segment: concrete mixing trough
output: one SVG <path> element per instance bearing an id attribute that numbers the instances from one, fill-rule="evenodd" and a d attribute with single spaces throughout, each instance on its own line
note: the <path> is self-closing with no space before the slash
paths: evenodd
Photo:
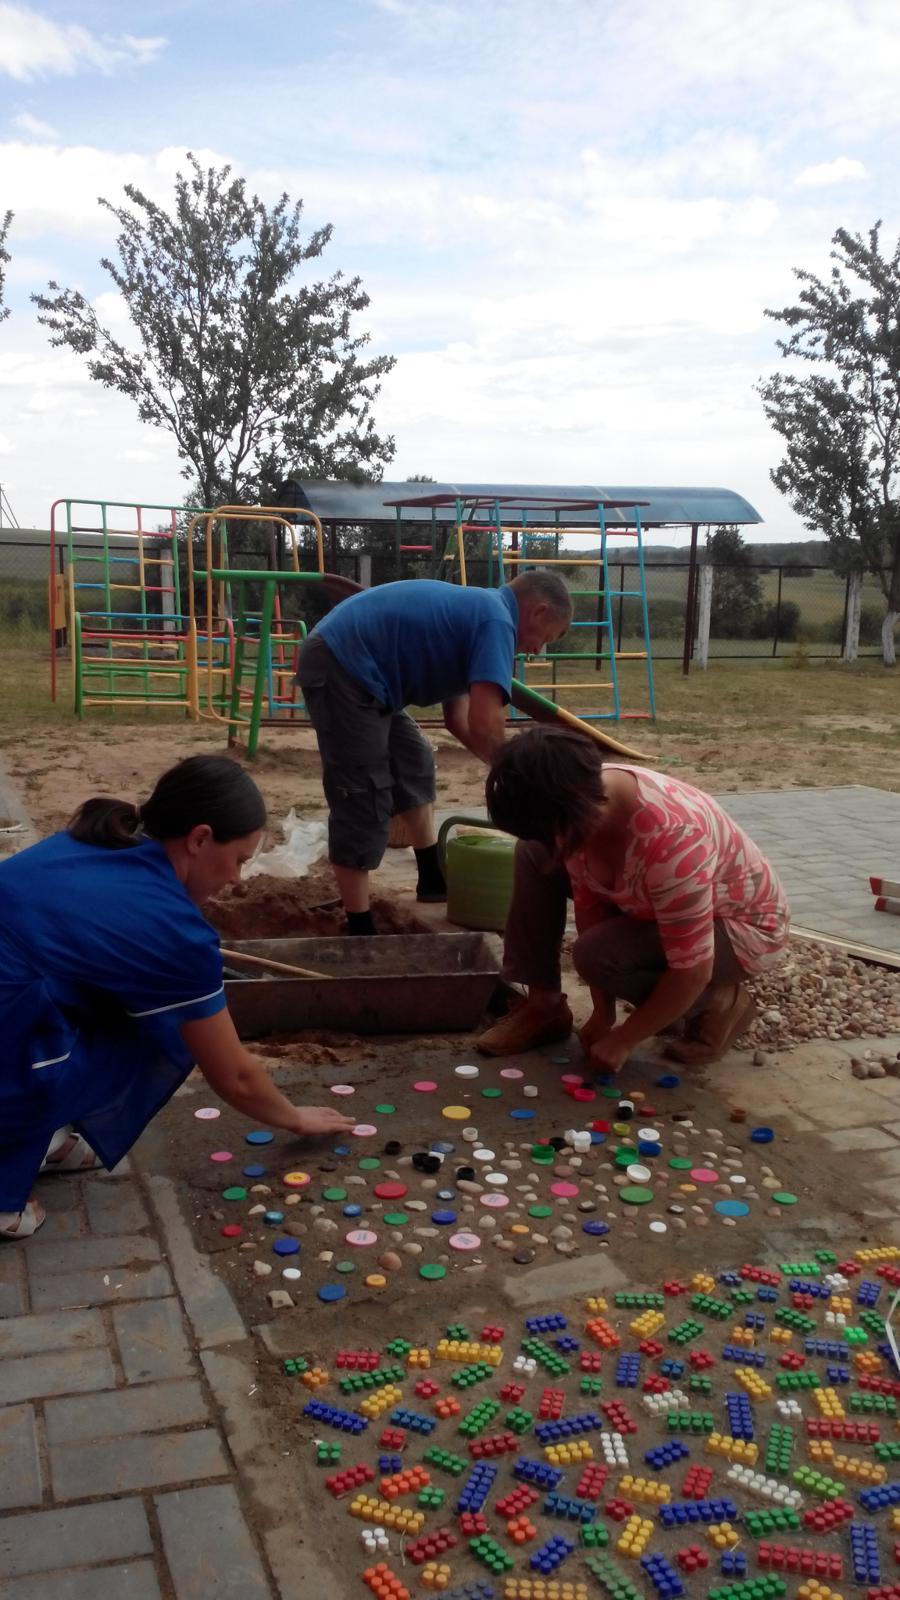
<path id="1" fill-rule="evenodd" d="M 241 1037 L 252 1038 L 315 1027 L 365 1034 L 429 1032 L 472 1030 L 483 1015 L 499 980 L 501 943 L 493 934 L 469 933 L 392 935 L 369 938 L 336 937 L 229 941 L 229 948 L 329 974 L 324 980 L 294 978 L 247 967 L 246 976 L 226 978 L 226 992 L 232 1017 Z M 226 963 L 226 970 L 237 973 L 238 963 Z"/>

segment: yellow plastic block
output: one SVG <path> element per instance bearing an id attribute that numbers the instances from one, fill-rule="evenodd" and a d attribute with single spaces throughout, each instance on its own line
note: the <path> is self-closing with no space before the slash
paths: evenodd
<path id="1" fill-rule="evenodd" d="M 734 1549 L 740 1543 L 740 1536 L 733 1526 L 726 1520 L 720 1523 L 708 1525 L 706 1529 L 707 1538 L 714 1548 L 724 1551 Z"/>
<path id="2" fill-rule="evenodd" d="M 747 1367 L 735 1367 L 734 1377 L 750 1396 L 754 1399 L 767 1399 L 772 1397 L 773 1390 L 759 1375 L 755 1369 Z"/>
<path id="3" fill-rule="evenodd" d="M 791 1343 L 793 1338 L 793 1333 L 791 1329 L 780 1327 L 773 1327 L 769 1332 L 769 1336 L 772 1341 L 783 1344 Z"/>
<path id="4" fill-rule="evenodd" d="M 449 1564 L 435 1561 L 429 1561 L 421 1568 L 420 1575 L 421 1582 L 424 1588 L 434 1591 L 442 1591 L 448 1588 L 451 1578 L 451 1568 Z"/>
<path id="5" fill-rule="evenodd" d="M 562 1579 L 534 1578 L 526 1576 L 510 1576 L 505 1579 L 503 1592 L 504 1600 L 588 1600 L 588 1591 L 586 1585 L 580 1582 Z"/>
<path id="6" fill-rule="evenodd" d="M 797 1600 L 843 1600 L 843 1596 L 815 1578 L 808 1578 L 796 1592 Z"/>
<path id="7" fill-rule="evenodd" d="M 889 1261 L 900 1259 L 900 1247 L 894 1246 L 884 1246 L 855 1251 L 855 1259 L 864 1264 Z"/>
<path id="8" fill-rule="evenodd" d="M 606 1312 L 609 1308 L 607 1299 L 602 1296 L 590 1296 L 585 1303 L 585 1307 L 588 1312 L 595 1314 Z"/>
<path id="9" fill-rule="evenodd" d="M 370 1420 L 378 1419 L 382 1414 L 398 1405 L 403 1399 L 403 1390 L 395 1385 L 389 1385 L 382 1389 L 374 1392 L 366 1397 L 357 1408 L 359 1412 Z"/>
<path id="10" fill-rule="evenodd" d="M 696 1292 L 707 1294 L 712 1294 L 716 1288 L 716 1278 L 706 1273 L 698 1272 L 693 1275 L 691 1282 L 691 1288 Z"/>
<path id="11" fill-rule="evenodd" d="M 750 1348 L 755 1348 L 756 1340 L 753 1330 L 740 1326 L 732 1328 L 731 1335 L 731 1342 L 740 1346 Z"/>
<path id="12" fill-rule="evenodd" d="M 406 1363 L 409 1368 L 420 1369 L 428 1369 L 431 1365 L 431 1351 L 427 1348 L 415 1348 L 407 1352 Z"/>
<path id="13" fill-rule="evenodd" d="M 826 1418 L 842 1420 L 846 1415 L 840 1398 L 836 1390 L 831 1387 L 824 1387 L 811 1391 L 813 1400 L 820 1413 Z"/>
<path id="14" fill-rule="evenodd" d="M 482 1362 L 496 1367 L 501 1364 L 503 1357 L 502 1346 L 483 1344 L 473 1341 L 452 1340 L 444 1338 L 438 1342 L 434 1354 L 436 1359 L 463 1363 Z"/>
<path id="15" fill-rule="evenodd" d="M 410 1509 L 361 1493 L 355 1497 L 348 1507 L 349 1514 L 361 1520 L 406 1534 L 417 1535 L 421 1530 L 425 1521 L 424 1511 Z"/>
<path id="16" fill-rule="evenodd" d="M 853 1315 L 853 1302 L 851 1297 L 833 1293 L 828 1302 L 828 1309 L 834 1312 L 849 1315 Z"/>
<path id="17" fill-rule="evenodd" d="M 628 1518 L 616 1543 L 616 1550 L 622 1556 L 637 1559 L 642 1555 L 654 1532 L 655 1526 L 654 1522 L 635 1513 Z"/>
<path id="18" fill-rule="evenodd" d="M 655 1309 L 648 1309 L 643 1312 L 630 1323 L 630 1332 L 641 1338 L 650 1338 L 665 1325 L 665 1314 Z"/>
<path id="19" fill-rule="evenodd" d="M 315 1367 L 310 1369 L 301 1375 L 301 1382 L 309 1389 L 314 1391 L 330 1381 L 330 1375 L 328 1371 L 322 1368 Z"/>
<path id="20" fill-rule="evenodd" d="M 544 1447 L 544 1456 L 553 1466 L 565 1466 L 584 1461 L 593 1460 L 593 1449 L 587 1440 L 582 1439 Z"/>
<path id="21" fill-rule="evenodd" d="M 833 1466 L 836 1474 L 868 1486 L 876 1486 L 883 1483 L 887 1476 L 887 1467 L 883 1464 L 869 1461 L 862 1458 L 835 1454 L 833 1461 Z"/>
<path id="22" fill-rule="evenodd" d="M 729 1460 L 753 1466 L 758 1457 L 758 1446 L 755 1442 L 736 1439 L 731 1436 L 713 1432 L 707 1437 L 706 1448 L 710 1453 L 724 1457 Z"/>
<path id="23" fill-rule="evenodd" d="M 667 1503 L 671 1500 L 672 1490 L 671 1485 L 661 1481 L 633 1475 L 629 1472 L 621 1480 L 618 1487 L 618 1492 L 630 1500 L 656 1505 Z"/>

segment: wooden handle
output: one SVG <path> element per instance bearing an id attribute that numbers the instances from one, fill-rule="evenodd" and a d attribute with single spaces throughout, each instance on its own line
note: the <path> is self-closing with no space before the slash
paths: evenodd
<path id="1" fill-rule="evenodd" d="M 259 956 L 248 953 L 220 947 L 222 956 L 228 960 L 280 972 L 293 977 L 326 981 L 332 981 L 333 975 L 319 972 L 282 962 L 271 958 Z"/>

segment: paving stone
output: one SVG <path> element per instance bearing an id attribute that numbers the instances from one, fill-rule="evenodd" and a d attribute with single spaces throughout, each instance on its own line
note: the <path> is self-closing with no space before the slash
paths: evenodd
<path id="1" fill-rule="evenodd" d="M 139 1192 L 133 1181 L 122 1180 L 112 1183 L 86 1184 L 85 1201 L 90 1226 L 93 1232 L 99 1235 L 124 1234 L 135 1232 L 148 1226 L 150 1221 Z"/>
<path id="2" fill-rule="evenodd" d="M 153 1431 L 209 1421 L 209 1413 L 199 1381 L 187 1379 L 163 1383 L 152 1383 L 126 1390 L 113 1390 L 90 1395 L 47 1400 L 44 1407 L 48 1441 L 53 1446 Z"/>
<path id="3" fill-rule="evenodd" d="M 87 1232 L 87 1222 L 81 1208 L 77 1208 L 48 1213 L 40 1229 L 39 1240 L 42 1245 L 55 1241 L 74 1239 L 85 1236 Z"/>
<path id="4" fill-rule="evenodd" d="M 139 1235 L 128 1234 L 121 1236 L 77 1239 L 66 1242 L 51 1240 L 45 1243 L 38 1234 L 30 1244 L 28 1252 L 28 1267 L 31 1278 L 39 1277 L 46 1273 L 73 1273 L 87 1269 L 128 1266 L 136 1262 L 157 1262 L 161 1258 L 157 1240 Z"/>
<path id="5" fill-rule="evenodd" d="M 0 1576 L 9 1578 L 85 1565 L 90 1562 L 119 1561 L 152 1554 L 152 1539 L 144 1510 L 139 1498 L 116 1501 L 114 1516 L 108 1505 L 100 1504 L 22 1513 L 0 1519 Z M 45 1583 L 42 1600 L 50 1600 L 54 1593 L 52 1586 Z"/>
<path id="6" fill-rule="evenodd" d="M 33 1408 L 29 1404 L 0 1408 L 0 1511 L 29 1506 L 40 1506 L 42 1498 L 42 1482 Z"/>
<path id="7" fill-rule="evenodd" d="M 11 1318 L 19 1316 L 28 1310 L 24 1289 L 24 1271 L 21 1262 L 22 1252 L 16 1248 L 5 1245 L 0 1252 L 0 1318 Z"/>
<path id="8" fill-rule="evenodd" d="M 838 1128 L 821 1134 L 824 1142 L 832 1149 L 842 1151 L 861 1150 L 871 1150 L 880 1152 L 889 1149 L 898 1150 L 897 1139 L 883 1128 L 864 1126 Z"/>
<path id="9" fill-rule="evenodd" d="M 36 1310 L 97 1305 L 131 1300 L 161 1298 L 171 1295 L 175 1291 L 168 1269 L 162 1265 L 150 1265 L 143 1270 L 115 1267 L 91 1271 L 51 1273 L 33 1276 L 31 1280 L 32 1304 Z"/>
<path id="10" fill-rule="evenodd" d="M 3 1600 L 160 1600 L 161 1591 L 151 1561 L 138 1561 L 123 1565 L 81 1568 L 76 1571 L 54 1572 L 51 1583 L 44 1574 L 16 1580 L 3 1587 Z"/>
<path id="11" fill-rule="evenodd" d="M 246 1338 L 246 1328 L 237 1306 L 225 1282 L 215 1274 L 207 1258 L 197 1251 L 191 1231 L 184 1219 L 174 1184 L 158 1174 L 150 1174 L 146 1180 L 152 1196 L 152 1202 L 166 1240 L 167 1254 L 197 1343 L 201 1349 L 219 1347 Z"/>
<path id="12" fill-rule="evenodd" d="M 55 1499 L 66 1500 L 150 1488 L 227 1475 L 230 1469 L 217 1433 L 208 1428 L 190 1432 L 144 1435 L 87 1443 L 50 1446 L 51 1477 Z"/>
<path id="13" fill-rule="evenodd" d="M 83 1348 L 105 1345 L 106 1335 L 101 1315 L 96 1310 L 70 1310 L 66 1312 L 52 1312 L 27 1315 L 0 1321 L 0 1361 L 22 1355 L 36 1355 L 46 1351 L 70 1348 Z"/>
<path id="14" fill-rule="evenodd" d="M 127 1381 L 132 1384 L 154 1379 L 190 1376 L 196 1371 L 183 1325 L 180 1303 L 174 1298 L 148 1301 L 117 1308 L 113 1311 L 113 1321 Z"/>
<path id="15" fill-rule="evenodd" d="M 246 1525 L 238 1498 L 232 1485 L 195 1488 L 157 1496 L 155 1500 L 165 1554 L 178 1600 L 208 1600 L 213 1592 L 217 1600 L 272 1600 L 272 1592 Z"/>
<path id="16" fill-rule="evenodd" d="M 107 1389 L 115 1384 L 115 1374 L 110 1355 L 106 1349 L 60 1351 L 0 1362 L 0 1404 L 9 1404 L 29 1399 Z"/>

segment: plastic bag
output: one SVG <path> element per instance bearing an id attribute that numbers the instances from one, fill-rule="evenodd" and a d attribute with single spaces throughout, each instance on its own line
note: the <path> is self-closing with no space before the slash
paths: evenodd
<path id="1" fill-rule="evenodd" d="M 327 848 L 327 826 L 325 821 L 300 819 L 293 806 L 282 824 L 283 842 L 255 857 L 245 868 L 243 874 L 244 880 L 263 874 L 281 878 L 303 878 L 313 864 L 322 858 Z"/>

